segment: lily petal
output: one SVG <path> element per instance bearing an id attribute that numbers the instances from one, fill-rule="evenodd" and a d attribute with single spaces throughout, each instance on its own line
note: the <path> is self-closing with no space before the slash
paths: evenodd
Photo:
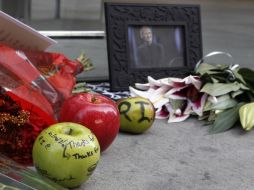
<path id="1" fill-rule="evenodd" d="M 162 98 L 164 97 L 161 98 L 155 102 L 153 102 L 153 104 L 155 108 L 159 108 L 168 103 L 169 101 L 169 99 L 167 98 Z"/>
<path id="2" fill-rule="evenodd" d="M 178 86 L 174 84 L 176 83 L 180 83 L 180 85 L 181 87 L 182 79 L 171 77 L 169 78 L 167 78 L 161 79 L 161 83 L 164 85 L 166 85 L 174 87 L 178 87 Z"/>
<path id="3" fill-rule="evenodd" d="M 180 122 L 186 120 L 189 116 L 189 114 L 183 114 L 179 115 L 175 113 L 173 108 L 171 104 L 170 103 L 166 103 L 168 104 L 165 104 L 165 106 L 167 109 L 169 113 L 169 116 L 168 123 L 176 122 Z"/>
<path id="4" fill-rule="evenodd" d="M 187 105 L 185 109 L 183 114 L 185 115 L 189 115 L 193 112 L 192 107 L 192 105 L 188 102 L 187 101 Z"/>
<path id="5" fill-rule="evenodd" d="M 161 106 L 163 107 L 158 108 L 155 113 L 155 118 L 158 119 L 164 119 L 168 118 L 169 114 L 169 113 L 165 106 Z"/>
<path id="6" fill-rule="evenodd" d="M 193 84 L 194 85 L 196 89 L 200 89 L 202 85 L 202 83 L 199 77 L 197 76 L 193 76 L 191 75 L 189 76 L 185 78 L 184 77 L 185 84 Z"/>
<path id="7" fill-rule="evenodd" d="M 150 99 L 148 98 L 151 97 L 151 96 L 155 90 L 151 88 L 147 91 L 144 91 L 138 90 L 130 86 L 129 89 L 131 96 L 138 96 L 146 98 Z"/>
<path id="8" fill-rule="evenodd" d="M 138 89 L 143 90 L 148 90 L 150 88 L 150 84 L 148 83 L 143 84 L 141 83 L 135 83 L 135 87 Z"/>
<path id="9" fill-rule="evenodd" d="M 189 101 L 190 105 L 191 105 L 192 109 L 197 115 L 202 116 L 203 114 L 203 109 L 207 99 L 207 95 L 205 92 L 200 99 L 198 99 L 194 102 Z"/>
<path id="10" fill-rule="evenodd" d="M 185 115 L 185 114 L 180 115 L 170 114 L 168 121 L 168 123 L 179 122 L 186 120 L 190 115 L 188 114 Z"/>
<path id="11" fill-rule="evenodd" d="M 173 92 L 175 91 L 171 91 L 167 92 L 164 96 L 166 98 L 172 99 L 175 100 L 173 99 L 177 100 L 175 99 L 182 100 L 186 100 L 187 99 L 186 96 L 180 93 L 178 92 L 180 91 Z"/>
<path id="12" fill-rule="evenodd" d="M 168 103 L 164 105 L 166 109 L 167 109 L 169 113 L 173 113 L 174 111 L 173 107 L 172 107 L 171 103 Z"/>
<path id="13" fill-rule="evenodd" d="M 169 90 L 165 95 L 165 97 L 167 97 L 171 95 L 171 94 L 175 94 L 174 93 L 179 91 L 187 87 L 186 85 L 181 87 L 176 88 L 174 87 Z"/>
<path id="14" fill-rule="evenodd" d="M 175 77 L 168 78 L 168 84 L 169 85 L 173 86 L 175 88 L 180 88 L 191 84 L 195 86 L 196 89 L 200 89 L 200 88 L 202 84 L 202 83 L 199 76 L 194 76 L 190 75 L 182 79 L 180 78 L 173 78 Z M 165 80 L 163 80 L 163 83 L 166 83 L 167 81 Z"/>
<path id="15" fill-rule="evenodd" d="M 148 76 L 148 82 L 150 85 L 151 86 L 162 86 L 161 82 L 159 81 L 161 80 L 156 80 L 150 76 Z"/>
<path id="16" fill-rule="evenodd" d="M 178 88 L 176 89 L 180 88 L 180 89 L 186 86 L 185 80 L 184 79 L 176 78 L 172 78 L 174 77 L 167 79 L 170 81 L 168 82 L 172 84 L 170 85 L 174 88 Z"/>
<path id="17" fill-rule="evenodd" d="M 149 99 L 151 102 L 155 102 L 159 99 L 163 97 L 164 97 L 164 95 L 170 88 L 170 87 L 165 85 L 163 86 L 162 86 L 159 88 L 153 91 L 153 93 L 149 98 Z"/>

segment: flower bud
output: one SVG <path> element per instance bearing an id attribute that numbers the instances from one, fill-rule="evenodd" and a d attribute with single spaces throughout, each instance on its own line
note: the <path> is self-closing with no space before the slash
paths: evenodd
<path id="1" fill-rule="evenodd" d="M 240 121 L 243 129 L 245 129 L 247 131 L 251 130 L 253 128 L 254 124 L 254 103 L 247 103 L 240 107 L 239 111 Z"/>

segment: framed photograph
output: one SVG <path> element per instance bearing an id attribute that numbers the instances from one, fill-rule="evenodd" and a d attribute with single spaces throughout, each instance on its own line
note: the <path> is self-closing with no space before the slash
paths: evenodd
<path id="1" fill-rule="evenodd" d="M 106 31 L 109 71 L 110 91 L 117 91 L 128 90 L 129 86 L 134 86 L 135 83 L 142 83 L 147 82 L 147 76 L 151 76 L 156 79 L 168 77 L 183 77 L 190 74 L 193 70 L 196 64 L 202 57 L 202 40 L 201 31 L 200 8 L 198 5 L 145 4 L 121 3 L 105 3 L 105 11 Z"/>

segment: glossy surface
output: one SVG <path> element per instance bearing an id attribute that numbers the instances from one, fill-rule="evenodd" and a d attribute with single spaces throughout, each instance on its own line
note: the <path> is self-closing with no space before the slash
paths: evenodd
<path id="1" fill-rule="evenodd" d="M 88 179 L 92 174 L 97 165 L 100 158 L 100 147 L 98 142 L 94 134 L 88 129 L 81 125 L 68 122 L 55 124 L 44 130 L 40 134 L 37 138 L 34 144 L 32 153 L 34 165 L 39 173 L 64 186 L 69 188 L 76 187 L 80 185 Z"/>
<path id="2" fill-rule="evenodd" d="M 119 112 L 116 105 L 114 101 L 102 95 L 98 94 L 86 93 L 81 93 L 83 94 L 78 94 L 72 97 L 65 101 L 61 109 L 60 116 L 60 121 L 69 121 L 79 123 L 85 126 L 91 130 L 96 136 L 100 144 L 101 150 L 102 151 L 106 150 L 114 140 L 117 135 L 119 130 L 120 122 Z"/>
<path id="3" fill-rule="evenodd" d="M 139 97 L 131 97 L 133 98 L 128 98 L 122 99 L 117 102 L 118 108 L 120 112 L 120 130 L 125 132 L 136 133 L 142 133 L 149 129 L 152 125 L 154 121 L 155 117 L 155 111 L 152 103 L 147 99 Z"/>

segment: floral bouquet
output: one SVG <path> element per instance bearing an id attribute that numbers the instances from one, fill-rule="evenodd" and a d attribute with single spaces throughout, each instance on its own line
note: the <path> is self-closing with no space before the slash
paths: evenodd
<path id="1" fill-rule="evenodd" d="M 139 96 L 147 98 L 153 103 L 156 110 L 156 118 L 161 119 L 168 119 L 168 122 L 180 122 L 185 120 L 191 115 L 197 115 L 199 120 L 204 120 L 211 126 L 209 131 L 212 133 L 216 133 L 225 131 L 236 125 L 237 122 L 240 121 L 242 128 L 248 131 L 254 126 L 254 98 L 254 71 L 248 68 L 242 68 L 237 65 L 217 64 L 216 65 L 202 62 L 199 62 L 192 74 L 182 79 L 178 78 L 165 78 L 156 80 L 151 77 L 148 77 L 148 83 L 142 84 L 136 82 L 135 87 L 137 88 L 129 87 L 132 96 Z"/>
<path id="2" fill-rule="evenodd" d="M 63 55 L 58 53 L 53 53 L 45 52 L 16 50 L 0 43 L 0 151 L 17 161 L 23 163 L 31 163 L 31 153 L 34 140 L 41 131 L 41 130 L 50 125 L 57 122 L 58 116 L 58 111 L 63 101 L 71 95 L 76 82 L 76 74 L 80 73 L 84 68 L 82 64 L 83 59 L 81 56 L 79 60 L 70 60 Z"/>

